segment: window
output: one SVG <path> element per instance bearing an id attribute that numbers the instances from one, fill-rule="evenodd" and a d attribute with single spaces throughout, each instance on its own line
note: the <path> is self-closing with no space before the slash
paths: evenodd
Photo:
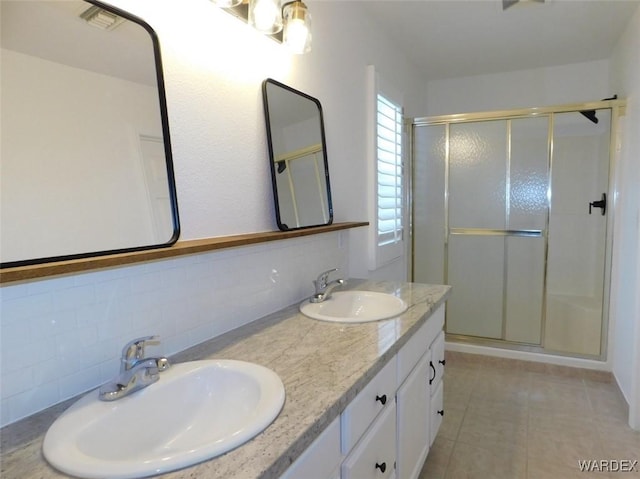
<path id="1" fill-rule="evenodd" d="M 403 187 L 402 156 L 402 108 L 378 93 L 377 98 L 376 131 L 377 192 L 377 246 L 394 245 L 400 243 L 403 238 Z"/>
<path id="2" fill-rule="evenodd" d="M 368 140 L 368 176 L 370 192 L 368 208 L 370 226 L 368 239 L 369 261 L 369 270 L 374 271 L 402 260 L 405 264 L 392 270 L 396 272 L 406 268 L 406 244 L 403 237 L 403 229 L 407 223 L 406 215 L 405 182 L 403 167 L 403 94 L 390 83 L 384 80 L 374 66 L 370 65 L 367 70 Z M 390 274 L 390 269 L 383 274 Z"/>

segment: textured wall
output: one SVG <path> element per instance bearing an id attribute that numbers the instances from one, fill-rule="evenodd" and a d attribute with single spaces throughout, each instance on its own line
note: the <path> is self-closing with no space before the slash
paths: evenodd
<path id="1" fill-rule="evenodd" d="M 618 156 L 619 166 L 616 178 L 616 220 L 615 233 L 618 238 L 618 246 L 615 251 L 612 284 L 612 306 L 616 320 L 614 333 L 615 345 L 613 361 L 614 365 L 614 373 L 622 390 L 630 404 L 630 417 L 634 427 L 640 429 L 640 301 L 638 292 L 640 291 L 640 272 L 638 266 L 640 258 L 640 150 L 640 64 L 637 60 L 640 56 L 640 7 L 636 12 L 622 36 L 612 56 L 612 83 L 621 96 L 627 99 L 627 114 L 624 120 L 619 141 L 620 152 Z"/>
<path id="2" fill-rule="evenodd" d="M 320 99 L 324 109 L 336 222 L 368 220 L 366 112 L 366 65 L 373 62 L 395 80 L 410 105 L 420 104 L 420 82 L 410 67 L 368 20 L 359 17 L 356 4 L 340 2 L 307 2 L 314 18 L 314 44 L 312 53 L 299 57 L 289 54 L 282 46 L 254 32 L 242 22 L 218 10 L 209 0 L 112 0 L 114 4 L 146 20 L 157 31 L 162 49 L 170 126 L 183 240 L 276 229 L 260 88 L 263 79 L 270 76 Z M 164 341 L 158 352 L 173 353 L 293 303 L 311 293 L 311 281 L 319 271 L 339 266 L 343 276 L 366 276 L 366 227 L 262 245 L 16 285 L 1 288 L 0 334 L 2 392 L 1 423 L 6 424 L 95 386 L 116 374 L 121 346 L 137 335 L 160 333 Z"/>

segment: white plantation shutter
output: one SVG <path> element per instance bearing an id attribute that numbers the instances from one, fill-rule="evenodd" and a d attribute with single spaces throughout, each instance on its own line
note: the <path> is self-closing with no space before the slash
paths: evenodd
<path id="1" fill-rule="evenodd" d="M 402 108 L 389 100 L 379 93 L 377 99 L 376 138 L 377 173 L 377 242 L 378 246 L 390 245 L 400 243 L 403 235 L 403 198 L 402 145 Z"/>

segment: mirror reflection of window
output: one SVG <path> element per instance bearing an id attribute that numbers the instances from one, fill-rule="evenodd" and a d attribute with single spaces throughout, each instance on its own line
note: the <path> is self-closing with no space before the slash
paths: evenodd
<path id="1" fill-rule="evenodd" d="M 271 79 L 267 79 L 263 84 L 263 93 L 276 212 L 276 220 L 280 229 L 285 230 L 330 224 L 332 220 L 331 198 L 321 105 L 318 100 Z"/>
<path id="2" fill-rule="evenodd" d="M 177 238 L 178 230 L 175 194 L 163 91 L 159 90 L 161 72 L 156 64 L 158 45 L 152 30 L 145 23 L 122 12 L 84 1 L 22 1 L 4 0 L 0 3 L 2 63 L 1 160 L 0 261 L 4 267 L 172 244 Z"/>

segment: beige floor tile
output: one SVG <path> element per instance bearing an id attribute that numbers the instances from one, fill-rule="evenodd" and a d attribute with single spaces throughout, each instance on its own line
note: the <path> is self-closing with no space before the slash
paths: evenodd
<path id="1" fill-rule="evenodd" d="M 589 370 L 582 370 L 582 376 L 586 383 L 591 382 L 603 383 L 608 384 L 615 384 L 615 380 L 613 374 L 610 372 L 605 371 Z"/>
<path id="2" fill-rule="evenodd" d="M 570 392 L 571 391 L 586 394 L 584 381 L 580 378 L 576 377 L 571 377 L 567 378 L 563 377 L 547 376 L 535 373 L 530 374 L 530 391 L 543 390 L 554 390 Z"/>
<path id="3" fill-rule="evenodd" d="M 447 358 L 447 372 L 445 376 L 445 418 L 419 479 L 503 479 L 551 479 L 640 477 L 640 462 L 636 466 L 637 472 L 627 474 L 603 471 L 581 472 L 578 460 L 640 460 L 640 433 L 628 428 L 626 404 L 609 373 L 591 373 L 570 368 L 527 364 L 522 361 L 501 360 L 457 353 Z"/>
<path id="4" fill-rule="evenodd" d="M 481 397 L 475 398 L 468 404 L 467 411 L 471 414 L 506 420 L 517 421 L 526 421 L 528 416 L 528 409 L 527 404 L 520 401 L 514 401 L 502 399 Z"/>
<path id="5" fill-rule="evenodd" d="M 539 408 L 544 408 L 561 412 L 589 413 L 592 411 L 589 399 L 584 386 L 557 384 L 550 382 L 532 382 L 528 398 L 530 407 Z"/>
<path id="6" fill-rule="evenodd" d="M 519 373 L 525 373 L 529 371 L 529 362 L 511 359 L 495 357 L 486 357 L 480 362 L 483 370 L 492 371 L 497 371 Z"/>
<path id="7" fill-rule="evenodd" d="M 462 409 L 456 409 L 446 406 L 445 413 L 437 437 L 441 437 L 445 439 L 456 440 L 466 411 Z"/>
<path id="8" fill-rule="evenodd" d="M 486 416 L 476 415 L 467 412 L 462 423 L 457 439 L 458 443 L 463 443 L 471 445 L 486 447 L 506 448 L 515 446 L 526 448 L 527 442 L 527 420 L 525 416 L 520 420 L 512 420 Z"/>
<path id="9" fill-rule="evenodd" d="M 452 367 L 459 367 L 464 368 L 468 370 L 477 370 L 482 367 L 481 360 L 485 356 L 478 355 L 458 353 L 457 352 L 445 351 L 446 366 L 447 368 Z"/>
<path id="10" fill-rule="evenodd" d="M 527 374 L 503 373 L 492 371 L 479 373 L 475 385 L 471 394 L 472 399 L 485 399 L 509 401 L 516 403 L 526 403 L 528 399 L 529 386 L 530 382 Z"/>
<path id="11" fill-rule="evenodd" d="M 611 476 L 606 472 L 596 471 L 581 471 L 579 466 L 571 467 L 560 466 L 548 463 L 542 460 L 534 460 L 528 462 L 527 471 L 527 479 L 587 479 L 592 478 L 603 479 L 607 479 Z"/>
<path id="12" fill-rule="evenodd" d="M 461 367 L 447 363 L 445 367 L 445 377 L 450 378 L 454 380 L 462 380 L 468 383 L 474 383 L 477 377 L 478 373 L 478 369 L 469 369 L 465 367 Z"/>
<path id="13" fill-rule="evenodd" d="M 632 430 L 628 425 L 614 425 L 610 423 L 598 423 L 597 427 L 600 435 L 600 439 L 604 454 L 604 459 L 609 459 L 638 461 L 637 471 L 640 475 L 640 432 Z"/>
<path id="14" fill-rule="evenodd" d="M 534 372 L 530 373 L 530 377 L 532 385 L 539 384 L 558 384 L 563 386 L 584 387 L 585 382 L 581 375 L 566 376 L 560 375 L 555 375 L 543 372 Z"/>
<path id="15" fill-rule="evenodd" d="M 548 409 L 531 407 L 529 410 L 529 416 L 528 427 L 530 433 L 535 433 L 548 434 L 552 436 L 567 436 L 588 435 L 595 439 L 599 436 L 595 421 L 590 413 L 559 411 Z"/>
<path id="16" fill-rule="evenodd" d="M 628 416 L 628 408 L 626 403 L 619 393 L 612 389 L 607 390 L 603 389 L 587 387 L 586 389 L 588 398 L 593 412 L 599 417 L 605 418 L 610 417 L 616 419 L 621 419 L 625 420 Z"/>
<path id="17" fill-rule="evenodd" d="M 495 381 L 493 382 L 487 382 L 483 384 L 477 383 L 472 390 L 471 396 L 475 398 L 498 399 L 505 398 L 523 403 L 528 403 L 529 389 L 527 384 L 521 385 L 505 382 Z"/>
<path id="18" fill-rule="evenodd" d="M 452 453 L 447 470 L 446 479 L 526 479 L 526 448 L 509 447 L 505 448 L 487 448 L 465 444 L 457 442 Z"/>
<path id="19" fill-rule="evenodd" d="M 461 387 L 450 383 L 444 378 L 444 388 L 443 392 L 444 396 L 444 406 L 449 409 L 449 408 L 461 410 L 465 410 L 470 402 L 472 388 L 466 387 Z"/>
<path id="20" fill-rule="evenodd" d="M 548 434 L 535 431 L 530 431 L 528 437 L 528 457 L 530 462 L 535 462 L 540 461 L 555 466 L 572 468 L 577 466 L 579 460 L 586 460 L 601 459 L 605 456 L 599 441 L 594 435 L 580 435 L 566 434 L 555 436 Z"/>
<path id="21" fill-rule="evenodd" d="M 430 449 L 426 460 L 418 479 L 444 479 L 445 477 L 446 471 L 455 443 L 454 441 L 443 438 L 439 433 Z"/>
<path id="22" fill-rule="evenodd" d="M 601 411 L 599 411 L 593 414 L 594 421 L 596 428 L 600 429 L 609 427 L 622 430 L 628 427 L 628 415 L 626 412 L 620 411 L 614 414 L 611 410 L 607 415 L 603 415 Z"/>

